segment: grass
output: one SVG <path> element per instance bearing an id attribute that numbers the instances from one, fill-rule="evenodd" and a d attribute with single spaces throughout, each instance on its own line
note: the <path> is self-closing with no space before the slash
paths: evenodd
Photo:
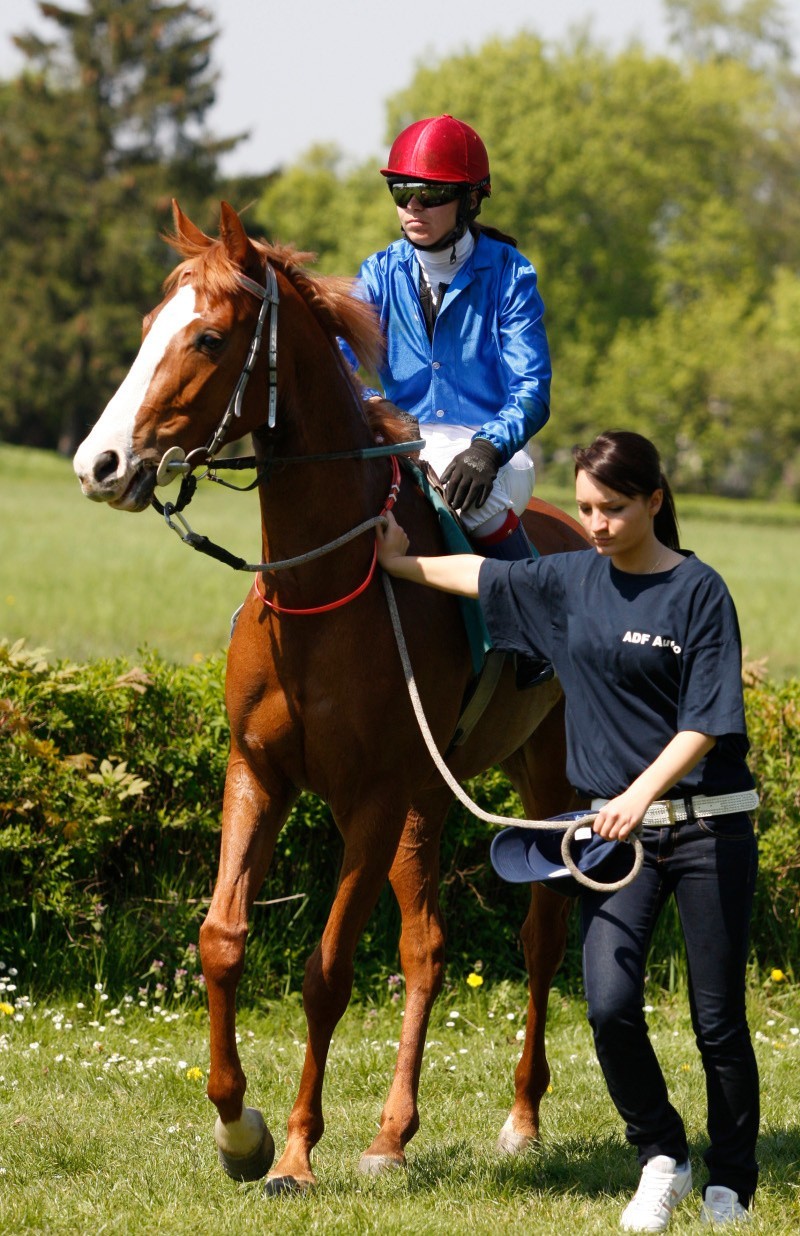
<path id="1" fill-rule="evenodd" d="M 232 571 L 181 544 L 152 509 L 136 517 L 96 506 L 83 498 L 69 462 L 49 453 L 0 446 L 0 525 L 4 530 L 3 554 L 0 558 L 0 635 L 50 649 L 54 655 L 79 661 L 119 654 L 133 656 L 145 645 L 158 650 L 165 659 L 181 663 L 218 652 L 227 645 L 231 615 L 245 598 L 252 577 Z M 243 557 L 261 557 L 256 495 L 228 495 L 213 485 L 204 487 L 202 502 L 189 513 L 196 528 Z"/>
<path id="2" fill-rule="evenodd" d="M 196 1008 L 171 1010 L 130 995 L 111 1009 L 103 991 L 75 1000 L 36 1007 L 19 994 L 0 990 L 0 1001 L 14 1001 L 15 1015 L 0 1016 L 0 1210 L 2 1231 L 63 1236 L 85 1233 L 294 1233 L 491 1233 L 617 1233 L 619 1214 L 636 1183 L 639 1171 L 599 1075 L 581 1001 L 552 997 L 548 1037 L 553 1083 L 543 1105 L 543 1143 L 519 1159 L 497 1156 L 493 1144 L 510 1106 L 524 1007 L 522 986 L 486 983 L 482 991 L 454 990 L 437 1002 L 421 1077 L 421 1129 L 409 1147 L 407 1170 L 365 1180 L 355 1171 L 359 1155 L 371 1139 L 393 1069 L 402 1005 L 352 1006 L 336 1031 L 326 1079 L 326 1134 L 313 1156 L 320 1184 L 310 1196 L 265 1200 L 258 1185 L 235 1185 L 218 1168 L 211 1130 L 215 1114 L 203 1094 L 207 1062 L 206 1013 Z M 762 1080 L 761 1182 L 752 1234 L 800 1231 L 800 1204 L 797 1186 L 800 1137 L 796 1096 L 800 1087 L 800 992 L 769 983 L 752 991 L 750 1017 Z M 304 1023 L 296 1000 L 239 1016 L 240 1050 L 249 1081 L 248 1102 L 262 1108 L 281 1151 L 303 1055 Z M 697 1184 L 703 1182 L 704 1086 L 684 1000 L 657 995 L 648 1018 L 673 1098 L 686 1120 Z M 698 1189 L 677 1213 L 670 1231 L 697 1230 Z"/>
<path id="3" fill-rule="evenodd" d="M 96 507 L 82 498 L 69 462 L 47 453 L 0 445 L 0 525 L 4 532 L 0 571 L 0 636 L 49 648 L 55 656 L 80 660 L 120 654 L 132 657 L 143 646 L 155 647 L 166 659 L 183 663 L 220 651 L 227 643 L 230 616 L 245 596 L 251 580 L 183 546 L 152 510 L 136 517 Z M 800 675 L 800 575 L 794 567 L 800 526 L 800 506 L 693 497 L 678 501 L 685 543 L 724 575 L 739 610 L 743 641 L 751 659 L 768 658 L 768 675 L 777 682 Z M 256 559 L 259 555 L 257 502 L 254 495 L 234 495 L 206 485 L 187 513 L 191 525 L 238 554 Z M 569 493 L 541 485 L 536 492 L 571 511 L 575 505 Z"/>

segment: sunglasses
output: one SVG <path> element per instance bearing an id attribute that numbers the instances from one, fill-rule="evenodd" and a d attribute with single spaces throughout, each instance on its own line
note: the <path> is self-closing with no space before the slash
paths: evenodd
<path id="1" fill-rule="evenodd" d="M 406 208 L 413 197 L 417 200 L 418 204 L 424 209 L 441 206 L 457 200 L 464 192 L 466 186 L 459 184 L 442 184 L 426 182 L 395 182 L 387 185 L 396 205 Z"/>

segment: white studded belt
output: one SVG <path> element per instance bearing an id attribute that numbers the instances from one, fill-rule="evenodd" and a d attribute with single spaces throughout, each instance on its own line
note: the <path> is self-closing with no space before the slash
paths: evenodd
<path id="1" fill-rule="evenodd" d="M 741 812 L 750 812 L 758 806 L 759 798 L 755 789 L 740 792 L 708 797 L 703 795 L 686 798 L 659 800 L 652 803 L 643 817 L 642 825 L 646 827 L 668 827 L 688 820 Z M 610 799 L 592 799 L 591 811 L 599 811 Z"/>

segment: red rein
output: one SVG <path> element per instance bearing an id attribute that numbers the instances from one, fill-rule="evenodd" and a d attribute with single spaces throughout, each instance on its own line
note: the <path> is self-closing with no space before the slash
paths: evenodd
<path id="1" fill-rule="evenodd" d="M 254 582 L 254 589 L 264 605 L 277 614 L 294 615 L 309 615 L 326 613 L 346 605 L 364 592 L 373 579 L 377 562 L 377 539 L 376 539 L 367 577 L 355 590 L 340 599 L 321 606 L 306 608 L 290 608 L 281 606 L 271 601 L 259 590 L 257 576 Z M 391 456 L 392 474 L 392 482 L 388 496 L 380 513 L 382 515 L 391 510 L 398 498 L 401 480 L 401 474 L 397 456 Z"/>

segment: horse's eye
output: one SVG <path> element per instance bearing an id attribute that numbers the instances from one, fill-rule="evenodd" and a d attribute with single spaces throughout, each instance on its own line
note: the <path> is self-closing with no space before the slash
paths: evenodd
<path id="1" fill-rule="evenodd" d="M 222 347 L 224 340 L 219 334 L 208 331 L 204 331 L 197 336 L 195 343 L 197 349 L 211 355 L 216 354 Z"/>

